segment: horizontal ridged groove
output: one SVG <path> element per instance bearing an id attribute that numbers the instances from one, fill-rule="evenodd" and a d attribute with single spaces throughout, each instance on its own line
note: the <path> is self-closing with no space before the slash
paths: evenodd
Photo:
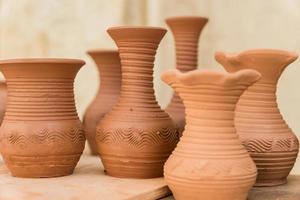
<path id="1" fill-rule="evenodd" d="M 298 151 L 292 151 L 290 152 L 280 152 L 262 153 L 264 154 L 256 153 L 250 153 L 257 166 L 258 172 L 260 174 L 264 176 L 268 176 L 268 179 L 271 179 L 272 175 L 277 174 L 275 178 L 273 179 L 278 179 L 278 175 L 284 178 L 287 176 L 293 167 L 296 159 L 297 157 Z"/>
<path id="2" fill-rule="evenodd" d="M 162 111 L 156 100 L 154 93 L 153 84 L 153 65 L 158 44 L 146 41 L 119 41 L 118 44 L 122 67 L 122 80 L 120 98 L 118 103 L 114 106 L 113 111 L 107 114 L 107 118 L 112 117 L 113 113 L 121 112 L 125 111 L 128 113 L 127 118 L 132 118 L 144 120 L 146 118 L 163 119 L 167 119 L 168 115 Z M 154 115 L 150 113 L 156 113 Z"/>
<path id="3" fill-rule="evenodd" d="M 174 34 L 175 39 L 176 51 L 176 61 L 177 69 L 181 70 L 182 71 L 189 71 L 193 70 L 197 68 L 198 54 L 198 42 L 199 36 L 197 33 L 193 32 L 180 32 L 182 33 L 178 33 Z"/>
<path id="4" fill-rule="evenodd" d="M 257 83 L 250 87 L 249 87 L 241 97 L 237 105 L 235 119 L 235 124 L 239 133 L 243 134 L 243 133 L 247 134 L 252 133 L 273 133 L 271 134 L 280 133 L 287 133 L 291 132 L 291 130 L 283 119 L 278 108 L 276 100 L 276 83 Z"/>
<path id="5" fill-rule="evenodd" d="M 69 120 L 78 119 L 74 100 L 73 87 L 73 79 L 63 78 L 45 78 L 41 79 L 29 78 L 16 78 L 14 79 L 9 79 L 7 82 L 9 91 L 8 94 L 8 101 L 5 115 L 4 120 Z"/>

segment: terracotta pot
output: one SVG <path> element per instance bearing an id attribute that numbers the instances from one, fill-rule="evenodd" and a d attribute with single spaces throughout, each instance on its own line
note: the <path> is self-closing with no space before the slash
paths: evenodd
<path id="1" fill-rule="evenodd" d="M 97 150 L 95 138 L 96 132 L 96 128 L 98 123 L 108 111 L 110 111 L 117 101 L 119 97 L 121 80 L 121 67 L 119 55 L 118 51 L 114 50 L 98 50 L 94 51 L 89 51 L 88 53 L 93 59 L 97 65 L 100 73 L 100 85 L 97 96 L 95 98 L 89 106 L 86 111 L 83 119 L 83 123 L 86 137 L 93 155 L 97 155 Z"/>
<path id="2" fill-rule="evenodd" d="M 7 98 L 7 92 L 6 85 L 5 81 L 0 81 L 0 123 L 1 125 L 5 112 L 5 110 Z"/>
<path id="3" fill-rule="evenodd" d="M 294 53 L 277 50 L 251 50 L 236 54 L 227 54 L 220 52 L 216 54 L 216 60 L 223 65 L 226 70 L 230 72 L 234 72 L 243 69 L 254 69 L 258 71 L 262 74 L 262 79 L 249 88 L 241 97 L 237 105 L 236 111 L 235 124 L 238 133 L 242 142 L 250 153 L 258 168 L 258 177 L 255 186 L 273 186 L 286 183 L 286 179 L 294 164 L 297 157 L 299 147 L 298 140 L 281 116 L 276 100 L 276 86 L 279 78 L 286 66 L 294 61 L 298 56 Z"/>
<path id="4" fill-rule="evenodd" d="M 108 33 L 114 40 L 119 48 L 119 52 L 122 66 L 122 83 L 120 97 L 118 102 L 113 108 L 100 122 L 97 128 L 97 133 L 96 138 L 98 150 L 102 160 L 106 173 L 110 176 L 132 178 L 151 178 L 163 176 L 163 166 L 166 160 L 178 142 L 178 130 L 168 114 L 162 111 L 155 98 L 153 87 L 153 64 L 158 46 L 166 31 L 165 29 L 152 27 L 116 27 L 108 29 Z"/>
<path id="5" fill-rule="evenodd" d="M 208 20 L 207 18 L 194 16 L 192 17 L 174 17 L 166 19 L 166 22 L 170 28 L 174 36 L 175 41 L 176 53 L 176 68 L 182 72 L 192 71 L 196 69 L 198 64 L 198 42 L 200 34 L 206 24 Z M 184 106 L 179 96 L 175 93 L 174 93 L 170 103 L 165 110 L 172 118 L 178 126 L 180 135 L 181 135 L 184 129 L 185 123 L 185 115 Z"/>
<path id="6" fill-rule="evenodd" d="M 162 80 L 174 88 L 183 101 L 186 111 L 186 126 L 182 136 L 177 146 L 165 164 L 164 173 L 165 179 L 176 200 L 185 200 L 189 199 L 198 200 L 246 200 L 249 191 L 255 181 L 256 175 L 256 168 L 254 163 L 246 150 L 241 143 L 236 132 L 234 125 L 234 110 L 237 102 L 240 96 L 248 86 L 252 84 L 260 78 L 259 73 L 253 70 L 245 70 L 232 74 L 210 71 L 195 70 L 187 73 L 182 73 L 177 70 L 172 70 L 162 74 Z"/>
<path id="7" fill-rule="evenodd" d="M 81 123 L 77 115 L 74 99 L 73 88 L 73 81 L 78 71 L 84 62 L 80 60 L 66 59 L 14 59 L 0 61 L 0 69 L 7 81 L 8 89 L 8 97 L 6 111 L 2 125 L 0 129 L 0 149 L 5 163 L 13 176 L 22 177 L 53 177 L 67 175 L 72 173 L 84 149 L 85 139 Z"/>

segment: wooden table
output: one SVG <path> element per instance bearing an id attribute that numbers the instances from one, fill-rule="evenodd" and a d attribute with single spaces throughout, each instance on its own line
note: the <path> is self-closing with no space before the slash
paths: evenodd
<path id="1" fill-rule="evenodd" d="M 99 158 L 94 156 L 83 155 L 73 175 L 57 178 L 28 179 L 11 177 L 0 159 L 0 200 L 81 200 L 85 199 L 92 200 L 152 200 L 161 198 L 171 194 L 166 184 L 162 178 L 140 180 L 138 179 L 122 179 L 106 176 L 103 172 L 103 167 Z M 253 188 L 249 196 L 249 200 L 300 200 L 300 176 L 290 176 L 287 184 L 282 186 L 265 188 Z M 166 200 L 174 200 L 173 196 L 170 196 L 162 199 Z"/>
<path id="2" fill-rule="evenodd" d="M 160 198 L 169 195 L 170 192 L 163 178 L 149 179 L 142 180 L 140 179 L 121 179 L 108 176 L 104 174 L 103 167 L 99 158 L 95 156 L 83 155 L 75 170 L 73 175 L 57 178 L 45 178 L 37 179 L 19 178 L 11 177 L 3 162 L 0 159 L 0 200 L 86 200 L 151 200 Z"/>

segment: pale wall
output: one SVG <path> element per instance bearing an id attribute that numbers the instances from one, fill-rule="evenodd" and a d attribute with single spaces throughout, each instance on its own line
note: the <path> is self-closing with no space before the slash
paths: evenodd
<path id="1" fill-rule="evenodd" d="M 80 117 L 97 90 L 99 80 L 96 69 L 90 58 L 86 56 L 85 51 L 92 48 L 115 48 L 114 44 L 105 31 L 109 26 L 124 25 L 142 25 L 165 26 L 164 18 L 177 15 L 200 15 L 209 17 L 209 22 L 205 28 L 201 37 L 199 53 L 199 67 L 223 70 L 214 60 L 214 51 L 223 50 L 231 52 L 236 52 L 252 48 L 276 48 L 300 52 L 300 0 L 294 0 L 194 0 L 71 0 L 0 0 L 0 58 L 27 57 L 71 57 L 84 59 L 87 63 L 78 74 L 75 87 L 77 107 Z M 282 76 L 278 86 L 278 102 L 283 115 L 290 126 L 300 138 L 300 97 L 299 86 L 300 62 L 299 60 L 289 66 Z M 174 67 L 174 46 L 172 37 L 169 32 L 162 42 L 158 52 L 155 69 L 155 84 L 156 94 L 161 105 L 165 106 L 170 98 L 171 90 L 159 80 L 159 74 L 166 69 Z M 300 173 L 300 159 L 293 173 Z"/>

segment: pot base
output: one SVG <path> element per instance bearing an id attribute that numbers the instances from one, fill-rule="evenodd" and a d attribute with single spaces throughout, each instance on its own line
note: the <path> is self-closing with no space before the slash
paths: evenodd
<path id="1" fill-rule="evenodd" d="M 164 162 L 163 162 L 157 163 L 159 162 L 150 163 L 146 161 L 139 158 L 137 159 L 133 159 L 136 161 L 129 161 L 128 158 L 126 160 L 121 158 L 117 159 L 108 158 L 105 156 L 101 155 L 101 159 L 105 169 L 105 173 L 110 176 L 121 178 L 128 178 L 145 179 L 161 177 L 163 176 L 163 168 Z"/>
<path id="2" fill-rule="evenodd" d="M 257 181 L 254 186 L 255 187 L 269 187 L 282 185 L 287 183 L 287 178 L 282 178 L 284 179 L 278 179 L 262 180 L 257 180 Z"/>
<path id="3" fill-rule="evenodd" d="M 4 158 L 5 163 L 10 171 L 12 176 L 26 178 L 44 178 L 57 177 L 64 176 L 72 174 L 76 165 L 80 158 L 80 154 L 74 154 L 76 155 L 52 156 L 36 156 L 32 157 L 20 156 L 7 156 L 3 155 L 3 160 Z"/>

